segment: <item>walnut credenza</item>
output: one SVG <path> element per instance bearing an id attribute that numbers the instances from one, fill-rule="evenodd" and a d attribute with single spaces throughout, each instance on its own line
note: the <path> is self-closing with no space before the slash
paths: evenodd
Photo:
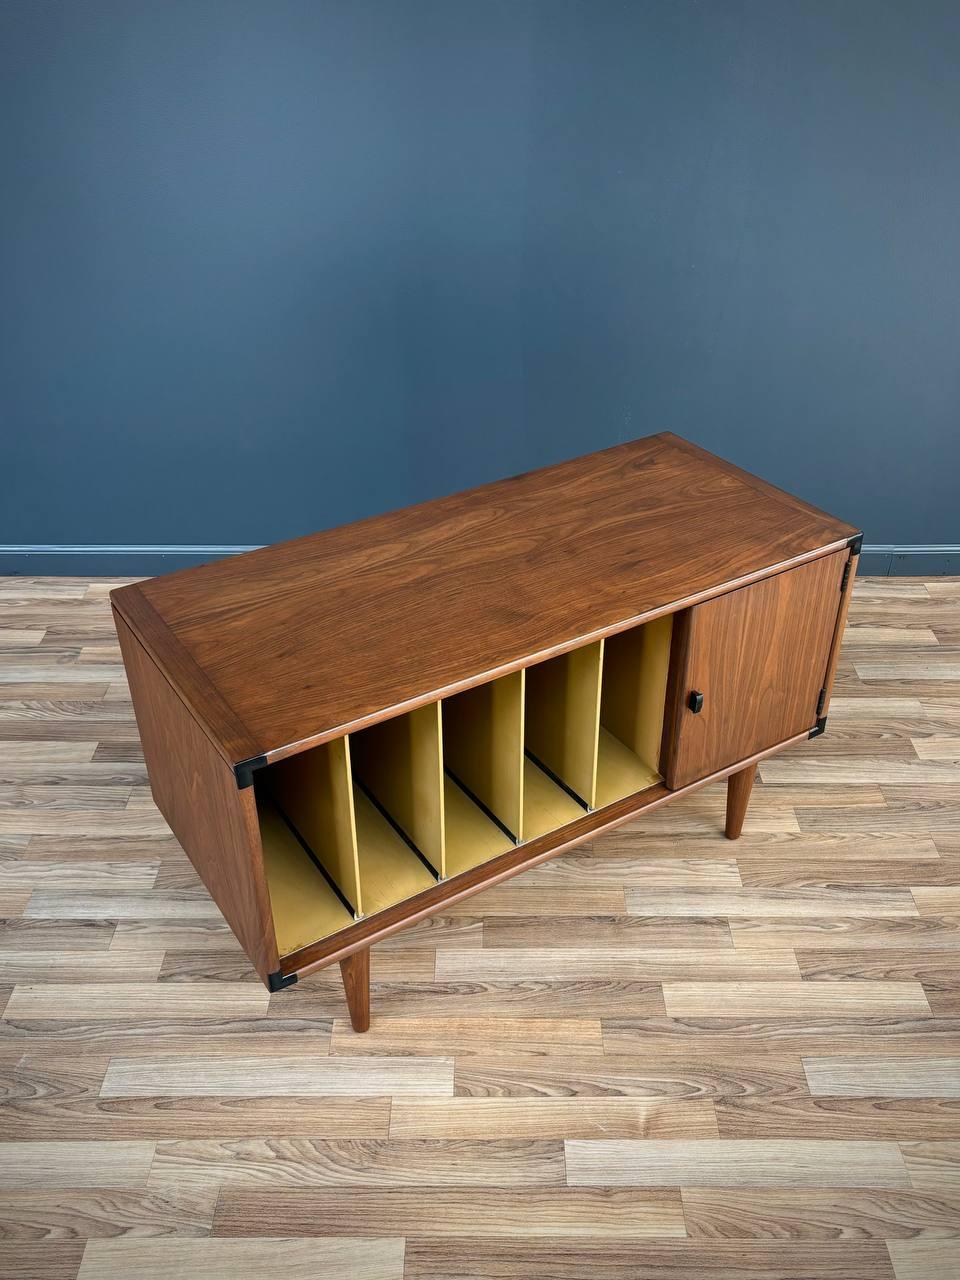
<path id="1" fill-rule="evenodd" d="M 111 596 L 154 798 L 265 983 L 275 991 L 322 966 L 340 961 L 353 1026 L 365 1031 L 369 1020 L 369 946 L 375 941 L 696 787 L 728 777 L 726 836 L 739 836 L 758 759 L 823 730 L 861 538 L 856 529 L 666 432 L 450 497 L 117 590 Z"/>

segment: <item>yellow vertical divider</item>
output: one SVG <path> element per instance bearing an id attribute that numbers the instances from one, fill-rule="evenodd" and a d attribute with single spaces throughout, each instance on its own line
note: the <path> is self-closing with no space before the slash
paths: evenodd
<path id="1" fill-rule="evenodd" d="M 597 770 L 603 652 L 603 639 L 526 669 L 525 745 L 528 752 L 592 809 L 596 803 Z"/>
<path id="2" fill-rule="evenodd" d="M 352 735 L 353 774 L 440 875 L 444 864 L 444 802 L 441 709 L 437 701 Z"/>
<path id="3" fill-rule="evenodd" d="M 273 800 L 309 847 L 359 917 L 363 911 L 348 739 L 343 737 L 311 749 L 271 766 L 268 771 L 267 783 Z"/>

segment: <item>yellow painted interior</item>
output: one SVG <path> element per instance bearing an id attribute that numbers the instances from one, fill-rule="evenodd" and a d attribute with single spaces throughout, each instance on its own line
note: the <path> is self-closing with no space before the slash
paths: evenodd
<path id="1" fill-rule="evenodd" d="M 524 810 L 523 831 L 525 840 L 533 839 L 583 816 L 586 810 L 530 760 L 524 759 Z"/>
<path id="2" fill-rule="evenodd" d="M 515 847 L 511 839 L 444 770 L 445 765 L 520 840 L 529 841 L 581 818 L 585 809 L 524 753 L 524 745 L 592 807 L 601 807 L 655 785 L 662 778 L 658 771 L 673 623 L 669 616 L 488 683 L 301 754 L 267 769 L 257 791 L 265 864 L 281 955 L 286 954 L 350 924 L 351 916 L 300 845 L 271 801 L 282 809 L 346 897 L 363 915 L 373 914 L 432 887 L 435 878 L 370 799 L 366 789 L 444 877 L 456 876 Z"/>
<path id="3" fill-rule="evenodd" d="M 431 873 L 361 790 L 357 788 L 354 792 L 360 872 L 365 914 L 373 914 L 403 899 L 413 896 L 436 883 Z"/>
<path id="4" fill-rule="evenodd" d="M 350 925 L 353 918 L 293 835 L 275 807 L 266 799 L 258 801 L 258 813 L 265 868 L 279 952 L 283 956 Z"/>
<path id="5" fill-rule="evenodd" d="M 603 642 L 599 641 L 526 669 L 525 746 L 591 806 L 595 806 L 597 765 L 597 754 Z M 524 825 L 523 837 L 528 839 L 531 833 Z"/>
<path id="6" fill-rule="evenodd" d="M 514 847 L 513 841 L 477 806 L 449 776 L 445 781 L 446 849 L 446 876 L 453 876 L 489 860 Z"/>
<path id="7" fill-rule="evenodd" d="M 339 738 L 271 766 L 266 772 L 265 785 L 274 800 L 295 826 L 346 898 L 360 914 L 365 910 L 360 882 L 351 780 L 349 743 L 346 738 Z"/>
<path id="8" fill-rule="evenodd" d="M 350 736 L 350 746 L 353 772 L 440 874 L 444 864 L 444 799 L 440 703 L 433 703 Z"/>
<path id="9" fill-rule="evenodd" d="M 519 835 L 521 826 L 523 768 L 524 671 L 519 671 L 463 692 L 443 702 L 443 762 L 483 804 L 513 833 Z"/>
<path id="10" fill-rule="evenodd" d="M 662 776 L 601 725 L 599 738 L 597 807 L 603 806 L 645 789 L 661 780 Z"/>
<path id="11" fill-rule="evenodd" d="M 598 764 L 597 806 L 602 806 L 646 788 L 661 780 L 659 766 L 672 633 L 672 617 L 668 615 L 606 639 L 604 649 Z"/>

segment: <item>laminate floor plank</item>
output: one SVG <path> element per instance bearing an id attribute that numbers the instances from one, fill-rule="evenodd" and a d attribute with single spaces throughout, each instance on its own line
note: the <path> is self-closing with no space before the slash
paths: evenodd
<path id="1" fill-rule="evenodd" d="M 332 1019 L 324 1018 L 270 1016 L 261 1014 L 233 1017 L 226 1015 L 205 1017 L 63 1017 L 59 1019 L 0 1018 L 0 1050 L 38 1055 L 61 1053 L 67 1056 L 129 1056 L 133 1054 L 187 1056 L 193 1053 L 233 1053 L 239 1056 L 263 1055 L 266 1061 L 278 1054 L 328 1053 Z"/>
<path id="2" fill-rule="evenodd" d="M 76 860 L 70 862 L 36 861 L 20 856 L 0 863 L 0 892 L 17 891 L 33 892 L 42 889 L 60 893 L 76 890 L 82 893 L 115 892 L 136 894 L 150 891 L 156 880 L 160 863 L 142 862 L 138 863 Z"/>
<path id="3" fill-rule="evenodd" d="M 124 1189 L 144 1187 L 154 1158 L 155 1143 L 147 1141 L 0 1141 L 0 1189 L 9 1190 L 75 1188 L 79 1187 Z"/>
<path id="4" fill-rule="evenodd" d="M 774 919 L 758 917 L 732 920 L 729 925 L 735 947 L 751 950 L 764 948 L 779 949 L 792 948 L 799 952 L 823 948 L 831 952 L 846 950 L 858 952 L 865 948 L 890 948 L 892 952 L 907 949 L 960 955 L 960 916 L 919 916 L 894 919 L 875 919 L 845 916 L 827 916 L 800 920 Z"/>
<path id="5" fill-rule="evenodd" d="M 413 1095 L 453 1095 L 453 1062 L 451 1058 L 405 1057 L 275 1057 L 266 1071 L 263 1056 L 247 1059 L 232 1055 L 196 1056 L 184 1061 L 169 1057 L 111 1058 L 100 1093 L 103 1098 L 175 1097 L 388 1096 L 397 1098 Z"/>
<path id="6" fill-rule="evenodd" d="M 635 951 L 565 947 L 549 949 L 519 948 L 486 948 L 481 952 L 447 950 L 437 956 L 436 978 L 441 981 L 504 979 L 521 973 L 526 979 L 551 980 L 581 978 L 657 982 L 698 977 L 707 971 L 714 980 L 761 978 L 767 980 L 800 978 L 800 972 L 792 950 L 731 951 L 727 949 L 712 951 L 694 948 L 665 951 L 649 949 Z"/>
<path id="7" fill-rule="evenodd" d="M 758 1061 L 745 1060 L 742 1055 L 723 1059 L 714 1054 L 704 1058 L 689 1054 L 670 1059 L 650 1048 L 645 1056 L 634 1054 L 597 1058 L 489 1057 L 457 1058 L 454 1093 L 465 1098 L 577 1098 L 592 1097 L 714 1099 L 748 1096 L 772 1097 L 807 1089 L 800 1057 L 767 1055 Z"/>
<path id="8" fill-rule="evenodd" d="M 404 1280 L 584 1280 L 584 1276 L 594 1280 L 895 1280 L 885 1243 L 871 1242 L 790 1245 L 786 1244 L 673 1241 L 662 1243 L 638 1243 L 625 1248 L 619 1242 L 568 1240 L 522 1241 L 472 1237 L 442 1238 L 407 1237 Z"/>
<path id="9" fill-rule="evenodd" d="M 897 982 L 849 980 L 840 982 L 780 981 L 664 982 L 663 992 L 667 1015 L 674 1017 L 708 1017 L 714 1014 L 730 1017 L 783 1017 L 825 1014 L 841 1016 L 846 1013 L 859 1016 L 885 1014 L 900 1016 L 930 1014 L 930 1008 L 922 986 L 916 982 Z"/>
<path id="10" fill-rule="evenodd" d="M 676 857 L 668 860 L 633 855 L 601 856 L 592 852 L 583 854 L 574 849 L 565 857 L 546 862 L 525 873 L 522 883 L 528 887 L 542 885 L 544 889 L 572 885 L 594 886 L 612 885 L 624 888 L 741 887 L 738 859 L 717 856 L 713 858 Z"/>
<path id="11" fill-rule="evenodd" d="M 407 1018 L 382 1016 L 372 1019 L 370 1030 L 360 1038 L 354 1033 L 347 1017 L 334 1020 L 330 1048 L 331 1055 L 382 1054 L 433 1054 L 467 1057 L 478 1054 L 581 1056 L 602 1056 L 604 1049 L 600 1019 L 584 1018 L 467 1017 L 429 1018 Z"/>
<path id="12" fill-rule="evenodd" d="M 875 887 L 950 886 L 960 882 L 960 858 L 936 857 L 914 862 L 879 860 L 837 863 L 829 860 L 786 860 L 755 858 L 739 860 L 744 888 L 828 889 L 857 885 Z"/>
<path id="13" fill-rule="evenodd" d="M 564 1145 L 569 1186 L 692 1186 L 809 1188 L 838 1187 L 910 1187 L 907 1170 L 897 1143 L 874 1141 L 756 1140 L 697 1141 L 699 1140 L 567 1140 Z"/>
<path id="14" fill-rule="evenodd" d="M 640 916 L 586 914 L 580 917 L 562 919 L 543 914 L 516 918 L 499 917 L 483 921 L 483 948 L 518 947 L 546 948 L 555 947 L 560 936 L 568 946 L 596 949 L 655 949 L 659 951 L 695 948 L 728 949 L 733 947 L 730 924 L 722 917 L 658 917 L 652 914 Z"/>
<path id="15" fill-rule="evenodd" d="M 29 1242 L 20 1240 L 0 1240 L 0 1274 L 7 1280 L 75 1280 L 85 1245 L 83 1240 Z"/>
<path id="16" fill-rule="evenodd" d="M 167 1237 L 145 1240 L 127 1237 L 110 1240 L 91 1240 L 85 1247 L 77 1280 L 190 1280 L 195 1276 L 208 1280 L 243 1280 L 279 1274 L 286 1280 L 316 1280 L 318 1275 L 340 1276 L 352 1280 L 404 1280 L 404 1243 L 402 1239 L 345 1237 L 284 1239 L 272 1235 L 259 1239 L 235 1239 L 211 1238 L 191 1240 Z"/>
<path id="17" fill-rule="evenodd" d="M 111 952 L 105 948 L 68 951 L 29 949 L 7 951 L 0 947 L 0 967 L 4 980 L 11 983 L 31 985 L 44 982 L 67 984 L 150 982 L 158 977 L 164 957 L 164 951 L 141 951 L 128 954 Z"/>
<path id="18" fill-rule="evenodd" d="M 711 1100 L 684 1098 L 680 1100 L 607 1097 L 544 1097 L 528 1098 L 482 1097 L 459 1097 L 451 1099 L 424 1098 L 394 1100 L 390 1120 L 390 1139 L 429 1138 L 497 1139 L 509 1136 L 517 1138 L 647 1138 L 658 1137 L 711 1138 L 719 1136 L 714 1106 Z"/>
<path id="19" fill-rule="evenodd" d="M 626 910 L 631 913 L 664 917 L 669 916 L 725 917 L 732 922 L 739 917 L 756 917 L 798 919 L 806 917 L 836 916 L 859 917 L 874 919 L 907 917 L 919 915 L 917 903 L 907 888 L 883 889 L 834 889 L 830 888 L 777 890 L 743 888 L 738 890 L 687 889 L 674 891 L 629 889 L 625 891 Z"/>
<path id="20" fill-rule="evenodd" d="M 944 1187 L 960 1189 L 960 1139 L 907 1142 L 901 1144 L 912 1187 L 922 1190 L 931 1190 Z"/>
<path id="21" fill-rule="evenodd" d="M 960 1018 L 933 1018 L 928 1015 L 910 1016 L 827 1016 L 757 1018 L 753 1017 L 655 1018 L 604 1018 L 602 1024 L 605 1052 L 612 1055 L 639 1053 L 649 1055 L 715 1057 L 724 1060 L 747 1054 L 748 1062 L 760 1064 L 767 1056 L 812 1055 L 829 1046 L 832 1052 L 850 1054 L 876 1052 L 923 1055 L 952 1055 L 960 1052 Z"/>
<path id="22" fill-rule="evenodd" d="M 213 1182 L 226 1187 L 392 1186 L 535 1187 L 566 1185 L 562 1142 L 558 1141 L 487 1140 L 416 1141 L 277 1139 L 221 1141 L 186 1140 L 157 1142 L 150 1180 L 150 1186 L 208 1186 Z"/>
<path id="23" fill-rule="evenodd" d="M 960 1057 L 889 1057 L 810 1057 L 802 1058 L 811 1096 L 818 1097 L 951 1098 L 960 1100 Z"/>
<path id="24" fill-rule="evenodd" d="M 863 1098 L 811 1097 L 805 1089 L 773 1097 L 750 1095 L 717 1100 L 715 1106 L 721 1139 L 775 1138 L 779 1139 L 814 1138 L 835 1140 L 864 1139 L 898 1142 L 951 1139 L 958 1130 L 960 1107 L 953 1099 L 927 1098 L 920 1099 L 879 1097 Z"/>
<path id="25" fill-rule="evenodd" d="M 954 1240 L 946 1241 L 917 1240 L 911 1241 L 891 1240 L 888 1245 L 889 1254 L 893 1265 L 896 1280 L 950 1280 L 960 1274 L 960 1243 Z"/>
<path id="26" fill-rule="evenodd" d="M 960 1193 L 850 1188 L 773 1190 L 769 1189 L 729 1190 L 721 1188 L 683 1188 L 681 1194 L 687 1231 L 692 1239 L 810 1241 L 905 1240 L 917 1238 L 952 1239 L 960 1238 Z"/>
<path id="27" fill-rule="evenodd" d="M 852 978 L 896 981 L 911 980 L 920 981 L 929 997 L 932 990 L 950 990 L 960 986 L 960 951 L 929 951 L 905 948 L 901 949 L 891 947 L 844 951 L 797 951 L 796 956 L 803 978 L 818 980 L 842 980 Z"/>
<path id="28" fill-rule="evenodd" d="M 0 919 L 0 957 L 4 957 L 2 964 L 6 965 L 6 957 L 16 957 L 28 951 L 51 955 L 67 951 L 74 955 L 84 952 L 109 950 L 115 933 L 116 925 L 109 921 L 70 921 L 25 919 L 20 916 L 10 919 Z M 155 947 L 154 953 L 162 951 L 162 947 Z"/>
<path id="29" fill-rule="evenodd" d="M 523 1190 L 473 1187 L 463 1189 L 431 1188 L 427 1206 L 421 1189 L 352 1187 L 344 1190 L 280 1190 L 266 1197 L 257 1192 L 227 1189 L 221 1194 L 213 1229 L 214 1236 L 245 1237 L 275 1233 L 285 1237 L 327 1235 L 453 1237 L 461 1236 L 488 1237 L 636 1240 L 651 1237 L 686 1237 L 686 1231 L 679 1193 L 672 1189 L 527 1188 Z"/>
<path id="30" fill-rule="evenodd" d="M 30 918 L 45 919 L 136 920 L 163 920 L 179 923 L 198 920 L 223 921 L 222 914 L 206 891 L 176 892 L 172 891 L 131 894 L 108 893 L 92 894 L 46 890 L 35 891 L 24 914 Z"/>
<path id="31" fill-rule="evenodd" d="M 176 1017 L 182 1019 L 265 1015 L 269 1005 L 269 994 L 263 986 L 256 987 L 247 983 L 119 983 L 19 984 L 15 987 L 3 1015 L 4 1019 L 55 1020 Z"/>
<path id="32" fill-rule="evenodd" d="M 130 1236 L 150 1238 L 168 1236 L 201 1237 L 211 1234 L 216 1195 L 192 1189 L 187 1194 L 107 1189 L 80 1189 L 6 1191 L 0 1198 L 0 1238 L 6 1241 L 81 1240 Z"/>

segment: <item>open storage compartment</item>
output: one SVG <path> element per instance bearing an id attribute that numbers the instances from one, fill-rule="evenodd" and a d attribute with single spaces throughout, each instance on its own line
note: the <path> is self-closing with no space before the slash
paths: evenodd
<path id="1" fill-rule="evenodd" d="M 524 808 L 522 837 L 525 841 L 573 821 L 595 805 L 602 649 L 602 640 L 526 669 Z"/>
<path id="2" fill-rule="evenodd" d="M 350 924 L 361 911 L 359 874 L 347 739 L 340 738 L 264 769 L 256 779 L 256 797 L 265 868 L 279 951 L 282 956 Z"/>
<path id="3" fill-rule="evenodd" d="M 601 807 L 648 788 L 661 780 L 660 761 L 672 633 L 672 615 L 667 615 L 608 638 L 604 642 L 595 806 Z"/>
<path id="4" fill-rule="evenodd" d="M 257 776 L 256 793 L 265 865 L 280 953 L 285 955 L 430 888 L 438 879 L 453 877 L 580 818 L 584 813 L 641 791 L 660 780 L 660 755 L 673 620 L 668 616 L 491 681 L 268 766 Z"/>
<path id="5" fill-rule="evenodd" d="M 358 860 L 363 914 L 372 914 L 420 892 L 434 884 L 442 872 L 444 829 L 440 705 L 433 703 L 350 736 Z"/>
<path id="6" fill-rule="evenodd" d="M 520 838 L 523 806 L 523 761 L 524 671 L 519 671 L 445 699 L 442 707 L 443 757 L 445 777 L 445 876 L 453 876 L 482 863 L 512 848 Z"/>

